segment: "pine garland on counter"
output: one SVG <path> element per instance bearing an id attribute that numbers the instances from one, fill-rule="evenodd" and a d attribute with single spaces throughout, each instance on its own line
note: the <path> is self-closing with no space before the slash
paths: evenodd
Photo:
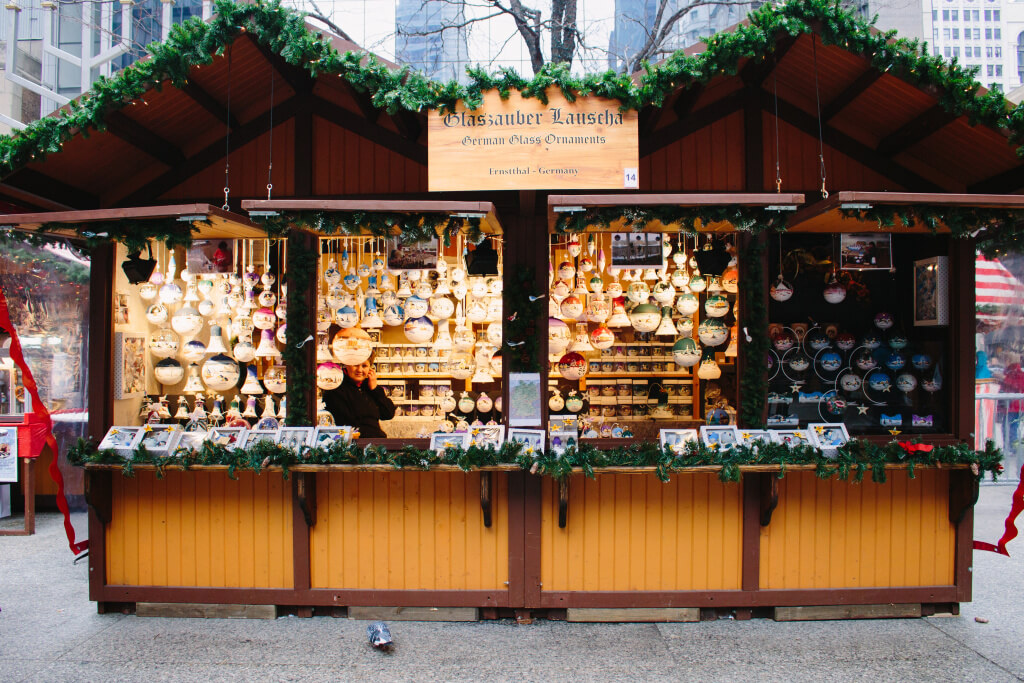
<path id="1" fill-rule="evenodd" d="M 911 479 L 916 466 L 931 467 L 967 464 L 978 477 L 989 471 L 995 479 L 1001 471 L 1002 452 L 989 441 L 984 451 L 977 451 L 964 443 L 948 446 L 923 446 L 914 442 L 890 442 L 880 445 L 865 440 L 855 439 L 840 447 L 834 457 L 826 458 L 820 449 L 805 445 L 795 446 L 761 442 L 724 451 L 695 442 L 688 443 L 685 454 L 676 457 L 669 448 L 645 441 L 603 450 L 585 442 L 559 455 L 549 451 L 533 452 L 518 442 L 506 442 L 500 449 L 471 447 L 467 449 L 451 448 L 439 453 L 409 445 L 397 451 L 374 445 L 363 446 L 336 442 L 327 448 L 304 448 L 300 453 L 271 442 L 261 442 L 246 450 L 230 449 L 206 441 L 198 452 L 180 451 L 172 457 L 156 457 L 140 447 L 129 460 L 108 451 L 100 451 L 92 441 L 81 439 L 69 449 L 68 458 L 73 465 L 98 464 L 121 464 L 124 476 L 132 476 L 134 464 L 154 464 L 160 477 L 167 466 L 226 465 L 231 478 L 239 470 L 261 471 L 268 466 L 281 466 L 286 477 L 291 466 L 310 464 L 341 465 L 387 464 L 397 469 L 429 470 L 435 465 L 455 465 L 465 471 L 501 464 L 514 464 L 529 472 L 562 479 L 579 467 L 586 476 L 593 478 L 597 468 L 652 467 L 660 480 L 667 481 L 672 473 L 684 472 L 692 466 L 721 466 L 717 476 L 724 482 L 738 482 L 741 477 L 741 465 L 767 465 L 779 467 L 778 478 L 785 477 L 787 465 L 814 465 L 817 476 L 825 480 L 835 475 L 841 480 L 862 481 L 869 469 L 874 483 L 885 483 L 887 464 L 900 463 L 907 465 Z"/>

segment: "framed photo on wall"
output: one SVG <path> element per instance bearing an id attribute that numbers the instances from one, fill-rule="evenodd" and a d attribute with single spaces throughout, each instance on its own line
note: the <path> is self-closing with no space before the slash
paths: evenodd
<path id="1" fill-rule="evenodd" d="M 235 240 L 224 239 L 216 240 L 195 240 L 189 248 L 187 255 L 187 267 L 189 272 L 196 275 L 201 274 L 229 274 L 235 272 L 235 256 L 236 244 Z"/>
<path id="2" fill-rule="evenodd" d="M 661 429 L 659 439 L 661 447 L 669 446 L 677 456 L 687 453 L 687 444 L 691 442 L 698 442 L 700 439 L 698 430 L 694 429 Z"/>
<path id="3" fill-rule="evenodd" d="M 662 246 L 663 237 L 661 233 L 649 232 L 635 232 L 621 233 L 616 232 L 611 234 L 611 262 L 610 267 L 614 269 L 663 268 L 665 264 L 665 259 Z"/>
<path id="4" fill-rule="evenodd" d="M 949 325 L 948 279 L 948 258 L 943 255 L 930 258 L 914 261 L 913 276 L 913 294 L 914 326 L 940 326 Z"/>
<path id="5" fill-rule="evenodd" d="M 146 336 L 142 334 L 123 332 L 115 332 L 114 361 L 114 373 L 115 399 L 139 398 L 144 395 L 146 387 Z"/>
<path id="6" fill-rule="evenodd" d="M 891 235 L 875 233 L 843 233 L 840 238 L 841 253 L 840 258 L 840 268 L 844 270 L 890 270 L 893 266 L 892 260 Z"/>
<path id="7" fill-rule="evenodd" d="M 395 270 L 431 270 L 437 267 L 439 251 L 439 239 L 435 237 L 428 240 L 413 242 L 404 242 L 398 236 L 388 240 L 387 247 L 387 268 Z"/>

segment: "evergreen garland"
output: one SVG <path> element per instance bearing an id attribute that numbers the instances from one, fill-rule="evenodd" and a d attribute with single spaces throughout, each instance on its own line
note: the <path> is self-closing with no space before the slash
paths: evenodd
<path id="1" fill-rule="evenodd" d="M 768 384 L 764 364 L 769 351 L 768 315 L 764 294 L 764 241 L 753 236 L 742 251 L 740 257 L 746 269 L 742 290 L 741 314 L 745 328 L 737 331 L 742 334 L 749 331 L 750 341 L 744 341 L 745 361 L 740 383 L 740 419 L 743 426 L 751 428 L 763 427 L 768 389 Z"/>
<path id="2" fill-rule="evenodd" d="M 641 231 L 654 222 L 659 222 L 667 228 L 672 227 L 692 235 L 697 234 L 699 227 L 706 231 L 711 224 L 729 222 L 735 230 L 756 233 L 766 230 L 783 231 L 785 227 L 787 217 L 781 212 L 758 207 L 726 205 L 694 206 L 661 205 L 640 207 L 636 206 L 599 207 L 580 212 L 562 212 L 556 220 L 555 231 L 561 233 L 581 233 L 593 227 L 607 229 L 620 220 L 624 222 L 623 229 Z"/>
<path id="3" fill-rule="evenodd" d="M 259 216 L 253 217 L 271 234 L 285 234 L 291 226 L 307 229 L 326 236 L 341 235 L 351 236 L 370 235 L 381 237 L 391 237 L 400 234 L 403 241 L 409 242 L 424 241 L 440 237 L 446 246 L 450 246 L 452 238 L 461 231 L 474 244 L 479 243 L 484 237 L 481 227 L 481 219 L 457 217 L 443 212 L 409 213 L 365 211 L 291 211 L 273 216 Z"/>
<path id="4" fill-rule="evenodd" d="M 513 372 L 539 372 L 541 368 L 539 356 L 539 342 L 542 334 L 547 334 L 536 329 L 538 322 L 542 320 L 546 301 L 542 291 L 535 295 L 535 270 L 527 268 L 520 268 L 515 270 L 510 283 L 503 289 L 503 310 L 506 314 L 504 337 L 504 345 L 510 349 L 503 356 Z"/>
<path id="5" fill-rule="evenodd" d="M 779 467 L 778 478 L 784 477 L 787 465 L 814 465 L 816 474 L 823 479 L 835 476 L 860 482 L 869 470 L 874 482 L 885 483 L 885 464 L 904 463 L 913 479 L 915 466 L 930 467 L 968 464 L 977 477 L 989 471 L 994 480 L 1002 470 L 1002 453 L 989 440 L 984 451 L 977 451 L 964 443 L 948 446 L 935 446 L 927 451 L 916 450 L 894 440 L 881 445 L 857 438 L 842 446 L 833 458 L 826 458 L 820 449 L 805 445 L 795 446 L 765 442 L 723 450 L 707 447 L 698 442 L 689 442 L 685 454 L 677 456 L 667 447 L 645 442 L 603 450 L 587 443 L 566 450 L 560 455 L 549 451 L 529 452 L 520 442 L 507 442 L 499 448 L 451 448 L 439 453 L 410 445 L 391 451 L 376 445 L 365 446 L 335 442 L 326 448 L 304 448 L 300 453 L 271 442 L 260 442 L 248 449 L 232 449 L 206 441 L 198 452 L 180 450 L 170 457 L 155 457 L 143 448 L 137 449 L 131 458 L 125 459 L 108 450 L 100 451 L 92 441 L 81 439 L 69 449 L 68 458 L 73 465 L 96 464 L 121 464 L 124 476 L 131 476 L 134 464 L 154 464 L 160 477 L 166 466 L 227 465 L 230 478 L 240 469 L 258 472 L 269 466 L 281 466 L 287 478 L 288 468 L 301 464 L 388 464 L 397 469 L 429 470 L 434 465 L 455 465 L 465 471 L 502 464 L 514 464 L 527 471 L 562 479 L 578 467 L 587 477 L 594 478 L 597 468 L 635 467 L 653 467 L 659 479 L 667 481 L 672 473 L 683 472 L 688 468 L 702 466 L 722 467 L 717 476 L 724 482 L 739 481 L 743 465 L 766 465 Z"/>
<path id="6" fill-rule="evenodd" d="M 304 287 L 316 286 L 316 273 L 318 262 L 318 250 L 305 247 L 302 239 L 289 240 L 288 248 L 287 279 L 295 286 L 289 286 L 287 293 L 287 324 L 285 330 L 285 344 L 281 355 L 287 371 L 286 388 L 287 425 L 301 425 L 309 422 L 309 414 L 314 414 L 307 402 L 315 376 L 315 369 L 307 366 L 305 344 L 317 345 L 315 341 L 306 341 L 309 335 L 315 328 L 312 312 L 306 304 Z"/>

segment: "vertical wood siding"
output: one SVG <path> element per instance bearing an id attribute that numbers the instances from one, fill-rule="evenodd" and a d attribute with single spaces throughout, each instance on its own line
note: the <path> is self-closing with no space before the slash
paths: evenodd
<path id="1" fill-rule="evenodd" d="M 426 167 L 404 156 L 372 142 L 355 133 L 322 118 L 314 116 L 314 145 L 313 158 L 314 180 L 313 190 L 315 195 L 363 194 L 378 193 L 390 194 L 426 192 Z"/>
<path id="2" fill-rule="evenodd" d="M 507 476 L 499 474 L 492 475 L 492 526 L 485 528 L 480 503 L 480 473 L 403 472 L 389 473 L 332 473 L 317 475 L 317 520 L 310 532 L 311 584 L 313 588 L 404 590 L 504 590 L 508 575 L 508 519 Z"/>
<path id="3" fill-rule="evenodd" d="M 541 579 L 544 591 L 645 591 L 741 589 L 742 486 L 721 483 L 714 474 L 676 474 L 665 484 L 652 475 L 598 474 L 595 481 L 578 474 L 571 477 L 567 528 L 558 528 L 558 484 L 548 477 L 542 483 Z"/>
<path id="4" fill-rule="evenodd" d="M 760 587 L 766 589 L 856 588 L 866 587 L 950 585 L 954 582 L 955 529 L 948 517 L 949 493 L 949 473 L 941 470 L 919 469 L 914 480 L 903 471 L 889 471 L 887 483 L 881 485 L 868 481 L 858 484 L 834 480 L 821 481 L 811 472 L 788 473 L 779 483 L 779 502 L 769 526 L 761 530 Z"/>
<path id="5" fill-rule="evenodd" d="M 260 475 L 240 471 L 232 481 L 225 472 L 167 472 L 162 479 L 157 479 L 154 472 L 137 472 L 133 478 L 114 475 L 112 519 L 106 530 L 108 584 L 214 587 L 292 588 L 293 584 L 292 519 L 291 484 L 278 473 Z"/>

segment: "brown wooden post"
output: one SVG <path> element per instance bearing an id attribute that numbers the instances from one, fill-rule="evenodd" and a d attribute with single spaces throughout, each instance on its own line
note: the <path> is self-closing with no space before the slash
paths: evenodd
<path id="1" fill-rule="evenodd" d="M 314 233 L 293 227 L 289 233 L 289 245 L 295 247 L 288 249 L 288 263 L 285 270 L 288 280 L 288 299 L 290 312 L 303 307 L 309 317 L 306 321 L 290 320 L 291 325 L 306 327 L 300 331 L 298 327 L 289 329 L 296 329 L 298 334 L 289 335 L 289 339 L 302 340 L 311 335 L 314 341 L 307 342 L 301 347 L 302 357 L 302 365 L 311 376 L 315 376 L 316 360 L 316 327 L 317 291 L 316 278 L 317 268 L 313 268 L 308 281 L 300 282 L 295 279 L 299 269 L 291 266 L 298 253 L 312 251 L 318 260 L 320 252 L 319 239 Z M 315 384 L 312 380 L 306 388 L 304 396 L 307 408 L 303 421 L 293 426 L 311 425 L 315 424 L 316 410 L 316 391 Z"/>
<path id="2" fill-rule="evenodd" d="M 956 439 L 973 443 L 975 435 L 975 325 L 975 245 L 973 239 L 954 239 L 950 238 L 950 277 L 947 286 L 949 290 L 951 331 L 950 330 L 952 374 L 954 403 L 952 407 L 951 430 Z"/>
<path id="3" fill-rule="evenodd" d="M 112 243 L 95 246 L 90 255 L 91 260 L 89 294 L 88 386 L 88 426 L 87 437 L 98 443 L 113 424 L 113 396 L 111 382 L 113 375 L 113 289 L 116 250 Z"/>

